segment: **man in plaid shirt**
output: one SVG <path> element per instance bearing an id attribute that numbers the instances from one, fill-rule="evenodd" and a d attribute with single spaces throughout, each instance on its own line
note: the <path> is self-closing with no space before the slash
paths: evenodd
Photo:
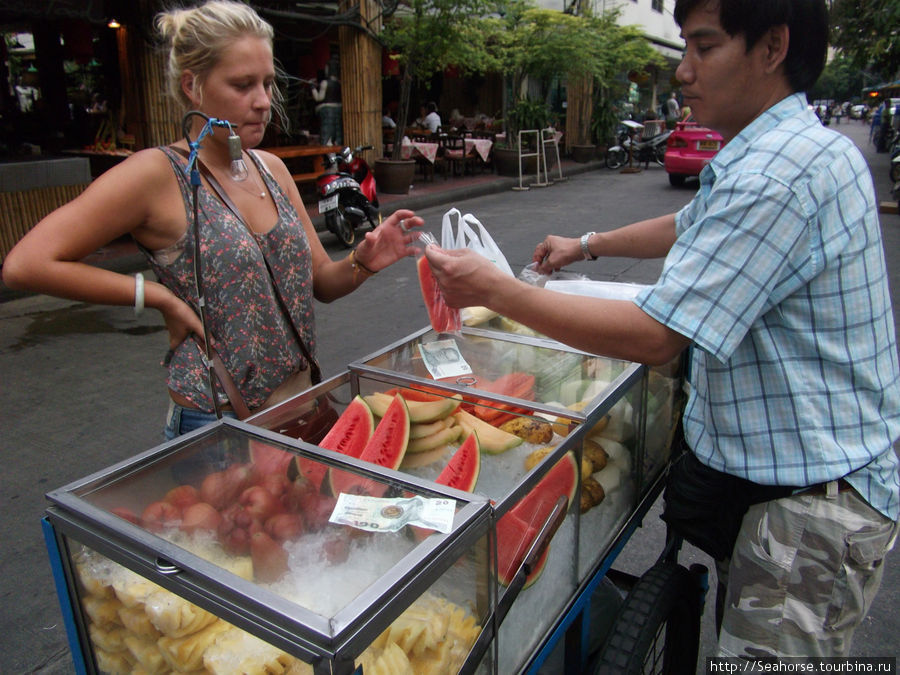
<path id="1" fill-rule="evenodd" d="M 676 76 L 697 121 L 720 132 L 727 143 L 701 174 L 698 195 L 678 213 L 575 239 L 549 235 L 534 251 L 539 270 L 548 273 L 576 260 L 601 256 L 667 257 L 661 279 L 631 302 L 563 296 L 504 277 L 468 251 L 425 251 L 451 306 L 485 305 L 554 338 L 589 351 L 648 364 L 664 364 L 691 345 L 690 393 L 683 418 L 686 457 L 721 496 L 709 498 L 710 517 L 731 497 L 742 506 L 735 525 L 736 544 L 717 560 L 721 597 L 719 655 L 848 655 L 854 630 L 868 610 L 881 581 L 883 557 L 894 544 L 900 507 L 900 478 L 893 444 L 900 434 L 900 375 L 891 303 L 873 186 L 865 161 L 849 139 L 824 127 L 807 108 L 805 93 L 824 67 L 827 42 L 827 11 L 823 0 L 677 0 L 675 14 L 687 46 Z"/>

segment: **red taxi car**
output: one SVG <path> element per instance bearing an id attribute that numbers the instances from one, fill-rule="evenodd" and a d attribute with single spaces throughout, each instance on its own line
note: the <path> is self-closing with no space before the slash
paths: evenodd
<path id="1" fill-rule="evenodd" d="M 721 148 L 723 141 L 722 135 L 712 130 L 698 125 L 691 116 L 686 121 L 677 123 L 668 139 L 664 160 L 664 165 L 669 177 L 669 181 L 672 186 L 682 186 L 688 176 L 698 176 L 703 168 Z"/>

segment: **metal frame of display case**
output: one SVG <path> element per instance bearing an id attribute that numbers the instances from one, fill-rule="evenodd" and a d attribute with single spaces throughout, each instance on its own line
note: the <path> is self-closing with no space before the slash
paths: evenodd
<path id="1" fill-rule="evenodd" d="M 565 604 L 541 639 L 522 647 L 530 650 L 518 672 L 536 673 L 563 640 L 566 672 L 583 672 L 587 657 L 588 612 L 594 592 L 663 489 L 668 460 L 653 468 L 653 475 L 645 475 L 644 457 L 648 411 L 648 382 L 651 368 L 623 361 L 621 373 L 581 412 L 529 400 L 528 409 L 570 419 L 579 425 L 537 465 L 549 468 L 568 451 L 574 451 L 580 463 L 583 441 L 589 429 L 627 394 L 636 391 L 640 399 L 636 425 L 640 435 L 634 442 L 633 464 L 634 494 L 629 498 L 630 508 L 585 567 L 579 557 L 581 515 L 577 506 L 570 509 L 575 531 L 575 572 L 571 592 L 567 583 Z M 255 414 L 244 423 L 224 421 L 277 443 L 294 446 L 333 466 L 346 466 L 376 478 L 410 484 L 425 492 L 453 495 L 479 504 L 487 510 L 491 542 L 495 539 L 492 522 L 503 515 L 542 478 L 544 470 L 530 470 L 493 506 L 485 505 L 485 498 L 447 488 L 407 474 L 379 467 L 295 440 L 281 432 L 289 428 L 299 429 L 297 410 L 323 395 L 329 396 L 340 387 L 349 387 L 350 398 L 360 393 L 360 379 L 392 386 L 437 385 L 449 394 L 471 394 L 473 390 L 462 384 L 434 380 L 371 365 L 367 363 L 429 333 L 427 327 L 348 365 L 348 370 L 265 411 Z M 464 328 L 461 334 L 594 357 L 550 339 L 477 328 Z M 60 517 L 56 510 L 68 507 L 68 497 L 55 490 L 50 499 L 58 504 L 48 511 L 49 520 L 45 518 L 45 536 L 53 563 L 53 548 L 66 546 L 56 527 L 79 533 L 85 524 Z M 496 669 L 496 644 L 500 629 L 496 608 L 511 600 L 505 593 L 499 594 L 495 582 L 490 615 L 485 618 L 479 643 L 490 641 L 495 653 L 493 665 Z M 390 580 L 402 589 L 389 605 L 401 610 L 424 591 L 414 582 L 425 577 L 397 572 L 397 578 Z M 452 543 L 437 541 L 418 549 L 417 561 L 423 570 L 451 559 Z M 296 648 L 298 635 L 283 624 L 277 613 L 263 628 L 264 637 L 278 646 Z M 166 576 L 152 556 L 138 557 L 144 569 L 165 587 L 167 583 L 181 591 L 183 585 Z M 222 589 L 201 583 L 187 590 L 201 606 Z M 74 578 L 59 550 L 53 572 L 71 586 Z M 368 634 L 364 625 L 338 649 L 351 645 L 367 645 L 377 635 Z M 522 400 L 478 390 L 478 398 L 519 407 Z M 142 543 L 148 555 L 160 539 L 135 527 L 136 540 Z M 133 461 L 147 461 L 162 449 L 158 448 L 110 468 L 105 474 L 123 469 Z M 113 515 L 104 512 L 90 514 L 106 528 L 115 520 L 111 533 L 122 526 Z M 76 642 L 72 642 L 71 634 L 85 638 L 84 627 L 79 625 L 76 605 L 70 639 L 77 664 Z M 166 448 L 208 432 L 204 428 L 162 446 Z M 233 623 L 258 630 L 257 624 L 247 624 L 245 613 L 236 613 Z M 313 641 L 303 647 L 303 652 L 328 657 Z M 668 542 L 659 559 L 677 554 L 677 543 Z M 133 551 L 111 551 L 123 561 L 134 563 Z M 176 555 L 172 561 L 163 555 L 163 562 L 175 562 L 176 569 L 187 560 Z M 96 474 L 61 490 L 100 479 Z M 186 559 L 202 569 L 211 562 Z M 214 613 L 230 612 L 227 602 L 224 609 L 216 604 Z M 229 599 L 242 602 L 246 595 L 236 594 Z M 101 538 L 95 542 L 101 550 L 107 542 Z M 492 555 L 496 558 L 495 543 L 491 544 Z M 458 554 L 465 548 L 460 538 Z M 62 605 L 64 598 L 57 583 Z M 680 405 L 680 391 L 675 395 Z"/>
<path id="2" fill-rule="evenodd" d="M 242 629 L 311 664 L 316 673 L 350 673 L 354 671 L 353 659 L 384 630 L 386 617 L 395 618 L 437 580 L 478 538 L 486 536 L 492 549 L 491 511 L 485 499 L 355 460 L 278 434 L 230 419 L 224 419 L 49 493 L 47 497 L 52 503 L 43 519 L 45 539 L 77 671 L 93 673 L 93 659 L 87 657 L 89 641 L 78 602 L 75 579 L 67 553 L 68 537 Z M 378 579 L 378 587 L 391 589 L 391 594 L 366 589 L 329 619 L 313 612 L 236 575 L 78 497 L 75 493 L 135 473 L 169 456 L 191 442 L 216 433 L 223 427 L 233 427 L 253 437 L 273 442 L 345 470 L 350 463 L 364 474 L 406 486 L 421 493 L 454 498 L 463 503 L 454 519 L 453 532 L 423 539 L 411 552 L 412 563 L 402 568 L 395 564 Z M 492 630 L 497 591 L 488 589 L 483 630 Z"/>

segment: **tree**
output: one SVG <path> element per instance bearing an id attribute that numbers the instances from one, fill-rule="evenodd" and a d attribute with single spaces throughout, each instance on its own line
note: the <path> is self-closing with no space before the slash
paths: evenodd
<path id="1" fill-rule="evenodd" d="M 593 103 L 594 90 L 599 89 L 603 98 L 608 98 L 607 93 L 618 75 L 632 71 L 642 71 L 650 65 L 665 66 L 665 58 L 644 39 L 640 28 L 636 26 L 622 26 L 618 24 L 618 10 L 611 10 L 596 16 L 582 16 L 582 29 L 593 37 L 589 46 L 591 50 L 590 58 L 578 68 L 570 68 L 568 72 L 570 81 L 581 79 L 587 84 L 582 90 L 585 95 L 585 101 L 568 101 L 571 111 L 569 116 L 570 142 L 576 145 L 589 144 L 592 140 L 592 117 L 597 108 Z M 606 138 L 599 138 L 603 143 Z"/>
<path id="2" fill-rule="evenodd" d="M 854 65 L 860 69 L 867 69 L 884 78 L 893 78 L 900 70 L 900 4 L 895 0 L 834 0 L 831 7 L 831 16 L 832 45 Z"/>
<path id="3" fill-rule="evenodd" d="M 454 64 L 463 72 L 470 71 L 482 72 L 490 69 L 493 63 L 483 44 L 479 30 L 480 17 L 484 16 L 497 5 L 486 0 L 405 0 L 385 27 L 382 37 L 385 46 L 392 50 L 401 70 L 401 88 L 397 124 L 399 137 L 407 126 L 411 93 L 413 84 Z M 392 159 L 400 159 L 401 143 L 395 142 Z"/>
<path id="4" fill-rule="evenodd" d="M 508 79 L 513 100 L 511 105 L 505 102 L 504 118 L 506 122 L 508 143 L 515 143 L 517 108 L 531 109 L 534 104 L 528 101 L 526 82 L 531 79 L 547 82 L 556 77 L 566 77 L 571 95 L 577 86 L 583 96 L 570 97 L 569 104 L 578 106 L 577 122 L 570 131 L 574 144 L 589 143 L 592 105 L 592 92 L 596 82 L 601 87 L 607 87 L 618 74 L 632 70 L 641 70 L 651 64 L 661 64 L 664 58 L 644 39 L 638 27 L 618 25 L 618 10 L 607 11 L 598 16 L 570 14 L 553 10 L 533 8 L 528 0 L 510 0 L 504 7 L 503 17 L 496 19 L 486 19 L 480 23 L 486 48 Z"/>
<path id="5" fill-rule="evenodd" d="M 863 78 L 862 71 L 849 60 L 846 55 L 841 54 L 827 63 L 819 79 L 807 93 L 810 100 L 817 100 L 822 99 L 842 102 L 858 99 L 863 86 Z"/>

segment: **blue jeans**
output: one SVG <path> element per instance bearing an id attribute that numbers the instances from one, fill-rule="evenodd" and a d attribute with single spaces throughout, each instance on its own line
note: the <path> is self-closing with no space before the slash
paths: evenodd
<path id="1" fill-rule="evenodd" d="M 172 476 L 178 484 L 192 484 L 197 483 L 210 472 L 222 470 L 232 463 L 228 449 L 220 446 L 202 448 L 199 452 L 185 452 L 183 458 L 176 461 L 172 468 Z M 180 436 L 217 420 L 214 412 L 206 412 L 181 406 L 170 400 L 164 435 L 168 442 Z M 237 418 L 233 411 L 222 411 L 223 417 Z"/>
<path id="2" fill-rule="evenodd" d="M 217 417 L 214 412 L 206 412 L 196 409 L 186 408 L 171 401 L 169 407 L 166 418 L 166 423 L 164 431 L 165 438 L 168 442 L 179 436 L 216 421 Z M 231 411 L 223 411 L 222 415 L 236 420 L 236 414 Z"/>

